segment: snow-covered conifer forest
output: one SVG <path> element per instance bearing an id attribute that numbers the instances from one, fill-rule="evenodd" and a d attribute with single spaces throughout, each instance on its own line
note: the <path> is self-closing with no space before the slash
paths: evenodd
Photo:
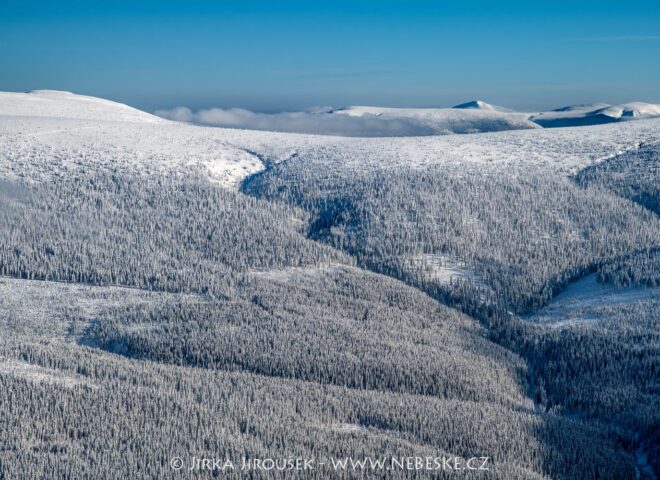
<path id="1" fill-rule="evenodd" d="M 382 109 L 355 107 L 320 113 L 319 126 L 346 121 L 372 129 L 404 124 L 417 136 L 341 136 L 220 128 L 173 121 L 105 100 L 54 91 L 0 94 L 0 479 L 305 478 L 658 479 L 660 469 L 660 109 L 649 104 L 599 105 L 522 115 L 475 101 L 449 109 Z M 172 469 L 172 458 L 285 458 L 442 457 L 489 457 L 489 470 L 450 472 L 419 470 L 350 470 L 190 471 Z"/>

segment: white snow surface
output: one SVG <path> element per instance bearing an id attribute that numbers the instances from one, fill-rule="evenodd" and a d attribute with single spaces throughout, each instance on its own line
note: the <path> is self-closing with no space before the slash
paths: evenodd
<path id="1" fill-rule="evenodd" d="M 38 338 L 52 341 L 71 342 L 76 343 L 84 333 L 93 319 L 103 310 L 114 307 L 162 302 L 166 299 L 179 299 L 189 302 L 198 300 L 197 295 L 147 291 L 135 288 L 112 286 L 99 286 L 53 281 L 29 280 L 0 276 L 0 337 L 7 335 L 14 337 L 33 339 Z"/>
<path id="2" fill-rule="evenodd" d="M 524 319 L 553 328 L 561 328 L 599 321 L 607 317 L 602 311 L 604 307 L 635 302 L 653 300 L 660 300 L 660 288 L 631 287 L 623 288 L 617 288 L 608 284 L 602 284 L 597 281 L 596 274 L 592 274 L 570 284 L 565 290 L 558 295 L 545 307 L 532 314 L 525 317 Z"/>
<path id="3" fill-rule="evenodd" d="M 616 118 L 624 119 L 633 118 L 648 118 L 660 116 L 660 104 L 652 104 L 641 102 L 631 102 L 602 108 L 592 113 L 597 114 L 601 114 Z"/>
<path id="4" fill-rule="evenodd" d="M 80 385 L 84 385 L 92 388 L 96 388 L 96 386 L 80 375 L 76 375 L 71 373 L 44 367 L 34 364 L 0 357 L 0 375 L 7 375 L 20 378 L 38 384 L 44 383 L 57 385 L 68 388 L 73 388 Z"/>
<path id="5" fill-rule="evenodd" d="M 563 127 L 606 123 L 622 121 L 655 118 L 660 117 L 660 104 L 653 104 L 641 102 L 632 102 L 628 103 L 611 105 L 601 103 L 569 106 L 549 112 L 542 112 L 531 116 L 530 119 L 540 124 L 545 127 L 556 126 L 563 126 Z"/>
<path id="6" fill-rule="evenodd" d="M 529 168 L 561 174 L 570 174 L 581 168 L 644 144 L 660 142 L 660 118 L 576 128 L 538 129 L 516 130 L 465 135 L 369 138 L 325 136 L 205 127 L 164 120 L 117 103 L 67 93 L 38 91 L 34 93 L 0 93 L 0 178 L 18 178 L 28 181 L 43 181 L 55 176 L 91 170 L 119 171 L 132 169 L 147 173 L 186 175 L 199 174 L 224 187 L 235 188 L 243 179 L 276 163 L 292 159 L 309 163 L 310 168 L 365 170 L 371 169 L 422 168 L 438 165 L 464 172 L 466 166 L 473 166 L 485 174 L 505 171 L 510 173 Z M 506 115 L 488 110 L 454 110 L 467 114 Z M 425 114 L 433 119 L 437 111 L 452 109 L 433 109 Z M 355 111 L 345 111 L 343 115 L 360 114 Z"/>
<path id="7" fill-rule="evenodd" d="M 50 117 L 90 120 L 150 123 L 158 124 L 165 122 L 160 118 L 123 104 L 99 98 L 75 94 L 68 92 L 49 90 L 37 90 L 26 93 L 0 92 L 0 108 L 3 116 L 13 116 Z"/>
<path id="8" fill-rule="evenodd" d="M 472 268 L 464 262 L 459 259 L 444 255 L 424 254 L 415 255 L 408 259 L 411 264 L 411 268 L 415 271 L 422 271 L 425 275 L 427 279 L 435 282 L 441 285 L 449 285 L 456 281 L 471 281 L 479 286 L 484 287 L 482 280 L 476 276 Z"/>

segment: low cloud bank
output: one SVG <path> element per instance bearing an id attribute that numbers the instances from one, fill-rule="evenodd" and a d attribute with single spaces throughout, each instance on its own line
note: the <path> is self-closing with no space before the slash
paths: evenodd
<path id="1" fill-rule="evenodd" d="M 248 110 L 235 108 L 226 110 L 218 108 L 205 109 L 194 112 L 186 107 L 178 107 L 170 110 L 159 110 L 154 113 L 160 117 L 176 121 L 219 127 L 286 132 L 328 135 L 369 137 L 434 135 L 434 130 L 412 119 L 392 118 L 385 118 L 368 114 L 358 117 L 341 114 L 334 114 L 326 112 L 287 112 L 272 114 L 256 113 Z"/>

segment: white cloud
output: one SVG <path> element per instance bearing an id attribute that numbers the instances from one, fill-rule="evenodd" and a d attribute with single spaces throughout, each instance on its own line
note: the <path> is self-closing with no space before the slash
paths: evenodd
<path id="1" fill-rule="evenodd" d="M 272 114 L 256 113 L 248 110 L 235 108 L 226 110 L 218 108 L 204 109 L 194 112 L 186 107 L 179 107 L 169 110 L 158 110 L 154 114 L 167 119 L 203 125 L 232 128 L 330 135 L 374 137 L 389 136 L 405 136 L 430 135 L 434 134 L 433 129 L 412 119 L 398 118 L 383 118 L 376 115 L 365 115 L 358 117 L 321 112 L 287 112 Z"/>

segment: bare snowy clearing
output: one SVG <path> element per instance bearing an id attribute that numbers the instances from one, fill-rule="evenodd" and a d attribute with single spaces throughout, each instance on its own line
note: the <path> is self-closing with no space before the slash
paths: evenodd
<path id="1" fill-rule="evenodd" d="M 660 287 L 656 288 L 633 287 L 619 288 L 598 282 L 595 274 L 591 274 L 571 284 L 561 293 L 554 298 L 550 304 L 538 311 L 524 318 L 529 321 L 555 328 L 562 328 L 609 319 L 611 312 L 608 308 L 617 305 L 660 300 Z"/>
<path id="2" fill-rule="evenodd" d="M 72 388 L 80 385 L 84 385 L 90 387 L 94 387 L 94 384 L 83 377 L 65 372 L 11 359 L 4 359 L 0 357 L 0 375 L 8 375 L 20 378 L 36 383 L 42 383 L 53 384 L 69 388 Z"/>
<path id="3" fill-rule="evenodd" d="M 283 269 L 255 270 L 251 272 L 253 276 L 267 280 L 278 281 L 289 283 L 302 280 L 308 281 L 312 281 L 327 274 L 350 268 L 349 266 L 337 263 L 329 263 L 315 266 L 297 267 L 290 267 Z"/>
<path id="4" fill-rule="evenodd" d="M 92 319 L 103 309 L 128 305 L 162 301 L 166 297 L 178 296 L 189 298 L 194 296 L 190 295 L 146 291 L 132 288 L 91 286 L 48 281 L 33 281 L 4 277 L 0 277 L 0 332 L 10 335 L 63 340 L 74 342 L 79 340 Z"/>
<path id="5" fill-rule="evenodd" d="M 473 269 L 469 267 L 466 263 L 458 259 L 443 255 L 425 254 L 421 254 L 409 258 L 412 270 L 421 270 L 427 277 L 427 279 L 436 282 L 441 285 L 448 285 L 462 281 L 469 281 L 474 283 L 479 286 L 484 286 L 480 278 L 476 277 Z"/>

